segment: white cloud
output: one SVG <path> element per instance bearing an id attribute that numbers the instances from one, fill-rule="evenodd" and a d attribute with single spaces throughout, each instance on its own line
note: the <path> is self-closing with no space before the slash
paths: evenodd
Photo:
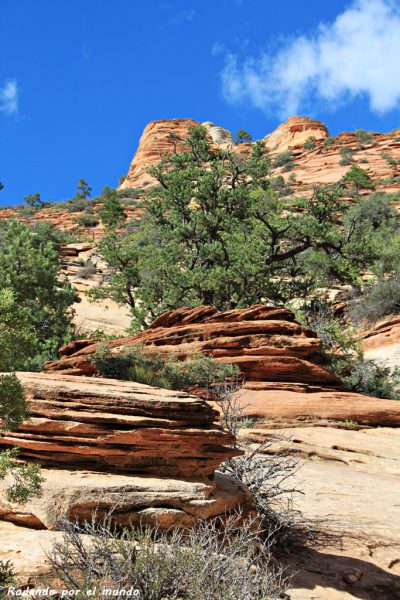
<path id="1" fill-rule="evenodd" d="M 10 115 L 17 114 L 18 110 L 18 101 L 19 93 L 16 81 L 14 80 L 9 80 L 5 82 L 4 87 L 0 87 L 0 112 Z"/>
<path id="2" fill-rule="evenodd" d="M 400 107 L 400 0 L 356 0 L 330 23 L 320 24 L 313 35 L 298 36 L 285 43 L 274 53 L 263 53 L 257 58 L 248 57 L 243 60 L 232 54 L 228 54 L 221 76 L 224 97 L 231 103 L 247 102 L 269 114 L 275 114 L 283 118 L 309 108 L 312 103 L 324 104 L 332 110 L 347 100 L 359 96 L 367 97 L 372 112 L 380 114 Z"/>

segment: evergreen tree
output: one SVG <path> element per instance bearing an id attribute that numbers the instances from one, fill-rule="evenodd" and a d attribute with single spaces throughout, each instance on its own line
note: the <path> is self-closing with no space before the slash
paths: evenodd
<path id="1" fill-rule="evenodd" d="M 100 211 L 100 217 L 102 222 L 107 229 L 113 229 L 121 226 L 126 219 L 126 215 L 116 190 L 109 187 L 104 187 L 101 198 L 103 205 Z"/>
<path id="2" fill-rule="evenodd" d="M 188 305 L 212 305 L 224 310 L 264 302 L 283 303 L 297 296 L 302 296 L 313 286 L 327 280 L 332 283 L 360 283 L 360 269 L 371 266 L 379 257 L 382 250 L 382 236 L 393 236 L 393 218 L 375 229 L 367 214 L 360 221 L 342 199 L 345 188 L 343 184 L 316 188 L 311 198 L 303 199 L 284 198 L 271 188 L 269 179 L 270 163 L 264 144 L 260 142 L 253 144 L 250 157 L 240 157 L 235 152 L 212 148 L 207 139 L 206 130 L 200 126 L 191 128 L 187 142 L 189 150 L 166 157 L 149 172 L 160 184 L 148 192 L 143 204 L 145 210 L 143 220 L 134 231 L 107 235 L 100 244 L 100 252 L 111 268 L 111 275 L 106 285 L 94 293 L 110 296 L 120 302 L 129 304 L 137 321 L 143 326 L 162 311 Z M 368 244 L 365 240 L 364 232 L 368 232 Z"/>
<path id="3" fill-rule="evenodd" d="M 243 129 L 239 129 L 236 135 L 236 143 L 238 144 L 251 141 L 253 136 Z"/>
<path id="4" fill-rule="evenodd" d="M 90 197 L 91 195 L 92 189 L 86 181 L 82 178 L 78 180 L 76 198 L 79 199 L 84 200 Z"/>
<path id="5" fill-rule="evenodd" d="M 9 323 L 9 332 L 15 329 L 15 352 L 22 341 L 18 339 L 17 322 L 12 326 L 12 312 L 21 320 L 21 334 L 24 326 L 26 333 L 22 335 L 22 339 L 26 339 L 26 358 L 32 358 L 36 352 L 53 352 L 70 332 L 70 320 L 69 307 L 74 301 L 74 292 L 70 285 L 61 285 L 58 279 L 60 262 L 57 244 L 45 224 L 34 229 L 18 221 L 0 221 L 0 291 L 2 300 L 3 328 L 5 321 Z M 19 358 L 16 363 L 21 364 Z M 11 364 L 10 369 L 16 366 Z M 28 337 L 32 343 L 28 343 Z"/>
<path id="6" fill-rule="evenodd" d="M 38 192 L 34 194 L 31 194 L 27 195 L 24 199 L 24 201 L 28 207 L 35 209 L 40 209 L 43 205 L 43 203 Z"/>

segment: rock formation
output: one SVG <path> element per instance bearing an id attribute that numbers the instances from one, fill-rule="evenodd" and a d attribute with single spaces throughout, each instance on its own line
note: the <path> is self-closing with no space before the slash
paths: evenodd
<path id="1" fill-rule="evenodd" d="M 368 359 L 376 361 L 391 368 L 400 366 L 400 316 L 396 315 L 382 319 L 371 326 L 367 329 L 360 332 L 358 336 L 361 341 L 364 354 Z"/>
<path id="2" fill-rule="evenodd" d="M 191 119 L 165 119 L 157 121 L 151 121 L 144 130 L 134 157 L 126 177 L 119 189 L 146 187 L 155 183 L 153 178 L 147 172 L 150 167 L 160 161 L 165 153 L 171 153 L 176 149 L 181 150 L 185 148 L 184 141 L 188 134 L 189 128 L 201 124 Z M 278 153 L 293 146 L 303 145 L 308 138 L 312 136 L 319 140 L 326 138 L 329 132 L 323 123 L 304 117 L 291 117 L 273 132 L 264 138 L 267 148 L 273 152 Z M 201 123 L 207 130 L 214 144 L 223 148 L 235 145 L 231 132 L 209 121 Z M 237 147 L 239 152 L 251 148 L 251 144 L 242 144 Z"/>
<path id="3" fill-rule="evenodd" d="M 288 117 L 286 122 L 278 126 L 276 130 L 266 136 L 263 140 L 270 151 L 279 153 L 297 146 L 303 146 L 306 141 L 312 136 L 316 140 L 324 140 L 329 134 L 327 127 L 322 122 L 309 118 L 298 116 Z"/>
<path id="4" fill-rule="evenodd" d="M 293 154 L 293 167 L 289 173 L 275 167 L 271 176 L 281 175 L 286 179 L 290 173 L 294 176 L 293 188 L 295 195 L 309 195 L 314 185 L 338 182 L 348 170 L 350 166 L 340 164 L 342 148 L 347 147 L 354 151 L 353 161 L 367 170 L 375 182 L 379 182 L 381 191 L 393 192 L 399 189 L 399 182 L 390 181 L 400 173 L 395 161 L 400 159 L 400 140 L 398 131 L 385 134 L 374 134 L 370 141 L 362 144 L 358 142 L 354 133 L 344 133 L 331 139 L 332 143 L 325 146 L 324 142 L 329 135 L 328 129 L 322 122 L 305 117 L 292 116 L 263 138 L 272 159 L 286 150 L 291 150 Z M 176 148 L 185 148 L 184 143 L 189 127 L 201 124 L 191 119 L 166 119 L 158 121 L 152 121 L 145 129 L 127 175 L 119 190 L 146 187 L 156 182 L 146 173 L 149 167 L 159 162 L 165 152 L 171 152 Z M 225 148 L 233 144 L 233 138 L 229 131 L 210 122 L 202 123 L 207 128 L 214 145 Z M 247 154 L 251 149 L 252 143 L 236 145 L 236 152 Z M 304 145 L 310 137 L 314 138 L 314 148 L 305 149 Z M 388 163 L 388 158 L 393 158 L 392 164 Z"/>
<path id="5" fill-rule="evenodd" d="M 172 153 L 174 149 L 181 150 L 184 148 L 184 141 L 188 134 L 189 128 L 200 124 L 192 119 L 165 119 L 152 121 L 146 126 L 140 139 L 138 148 L 133 159 L 126 177 L 118 189 L 137 188 L 143 188 L 154 183 L 154 179 L 147 172 L 149 167 L 159 162 L 165 153 Z"/>
<path id="6" fill-rule="evenodd" d="M 44 464 L 65 465 L 100 470 L 163 475 L 167 477 L 191 475 L 209 477 L 224 459 L 237 454 L 232 448 L 234 442 L 233 437 L 214 423 L 217 415 L 205 402 L 194 396 L 135 383 L 112 380 L 29 373 L 21 372 L 19 378 L 24 387 L 31 418 L 16 431 L 1 434 L 0 445 L 14 444 L 20 446 L 22 455 L 35 458 Z"/>
<path id="7" fill-rule="evenodd" d="M 1 433 L 0 448 L 19 446 L 21 458 L 39 462 L 44 468 L 43 496 L 21 507 L 7 502 L 0 492 L 0 519 L 38 528 L 56 529 L 63 519 L 90 519 L 94 510 L 100 518 L 113 508 L 113 517 L 118 526 L 142 522 L 157 522 L 166 528 L 172 525 L 191 526 L 197 518 L 209 518 L 241 509 L 245 512 L 252 511 L 252 502 L 248 492 L 241 484 L 215 471 L 224 460 L 242 453 L 234 448 L 234 438 L 215 423 L 216 413 L 205 401 L 181 392 L 173 392 L 131 382 L 36 373 L 18 373 L 19 378 L 24 388 L 31 416 L 17 431 Z M 3 488 L 9 482 L 1 482 Z"/>
<path id="8" fill-rule="evenodd" d="M 291 600 L 352 600 L 356 598 L 366 600 L 390 600 L 400 597 L 400 513 L 398 503 L 400 480 L 400 430 L 388 427 L 364 428 L 347 423 L 338 426 L 328 425 L 309 427 L 297 427 L 293 431 L 285 427 L 283 432 L 260 428 L 256 422 L 253 429 L 243 429 L 241 433 L 256 442 L 268 440 L 273 435 L 279 437 L 270 448 L 270 452 L 283 448 L 293 456 L 301 459 L 301 466 L 296 476 L 296 482 L 302 493 L 295 496 L 295 503 L 309 523 L 313 523 L 317 529 L 315 545 L 291 553 L 287 567 L 296 573 L 290 587 L 289 596 Z"/>
<path id="9" fill-rule="evenodd" d="M 220 312 L 214 307 L 185 308 L 165 313 L 155 320 L 148 330 L 130 337 L 112 341 L 106 344 L 116 352 L 130 344 L 144 344 L 150 352 L 175 353 L 181 360 L 200 352 L 222 361 L 237 364 L 249 381 L 300 381 L 311 384 L 327 385 L 337 383 L 337 379 L 319 364 L 322 360 L 320 353 L 321 343 L 314 333 L 295 322 L 293 313 L 285 309 L 267 307 L 260 305 L 251 308 Z M 47 363 L 46 370 L 50 372 L 59 371 L 80 375 L 95 373 L 95 368 L 90 361 L 90 355 L 96 351 L 96 341 L 78 341 L 69 344 L 61 349 L 61 360 Z"/>
<path id="10" fill-rule="evenodd" d="M 60 250 L 61 266 L 60 279 L 71 284 L 76 289 L 76 301 L 72 306 L 75 329 L 82 334 L 90 335 L 99 330 L 111 335 L 121 335 L 130 327 L 131 317 L 128 308 L 120 305 L 110 299 L 103 299 L 90 302 L 86 293 L 94 287 L 101 285 L 103 281 L 109 275 L 109 268 L 99 255 L 94 242 L 86 242 L 82 243 L 74 243 L 63 245 Z"/>
<path id="11" fill-rule="evenodd" d="M 196 353 L 202 353 L 213 357 L 217 360 L 237 364 L 246 379 L 240 395 L 245 414 L 263 423 L 294 424 L 349 420 L 371 425 L 400 425 L 400 402 L 377 399 L 341 390 L 340 381 L 324 367 L 320 341 L 314 333 L 295 322 L 293 312 L 283 308 L 273 308 L 260 305 L 249 308 L 222 312 L 212 307 L 184 308 L 165 313 L 156 319 L 147 331 L 133 336 L 112 341 L 107 343 L 112 352 L 117 354 L 130 345 L 141 344 L 150 352 L 173 354 L 184 360 Z M 60 360 L 47 363 L 46 368 L 49 372 L 80 375 L 96 375 L 96 370 L 91 361 L 91 357 L 96 350 L 96 340 L 78 340 L 62 347 Z"/>
<path id="12" fill-rule="evenodd" d="M 216 125 L 210 121 L 208 121 L 201 124 L 206 128 L 214 143 L 222 147 L 226 147 L 233 146 L 234 144 L 232 133 L 228 130 L 222 127 Z"/>

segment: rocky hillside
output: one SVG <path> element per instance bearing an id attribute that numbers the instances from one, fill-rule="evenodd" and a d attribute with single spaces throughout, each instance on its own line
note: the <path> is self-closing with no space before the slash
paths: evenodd
<path id="1" fill-rule="evenodd" d="M 352 161 L 368 171 L 379 190 L 395 194 L 400 192 L 400 129 L 388 133 L 344 132 L 335 137 L 331 137 L 325 123 L 308 118 L 299 116 L 292 116 L 275 130 L 267 134 L 262 138 L 270 154 L 273 165 L 275 159 L 288 151 L 292 154 L 287 162 L 273 168 L 272 177 L 281 175 L 286 180 L 291 179 L 291 186 L 294 193 L 302 195 L 309 193 L 313 185 L 338 182 L 349 169 L 349 165 L 341 165 L 342 153 L 348 149 L 352 152 Z M 158 163 L 164 155 L 179 150 L 185 149 L 185 141 L 190 127 L 200 125 L 196 120 L 188 119 L 165 119 L 152 121 L 145 127 L 128 171 L 119 187 L 122 197 L 125 190 L 129 196 L 130 189 L 141 190 L 154 184 L 154 180 L 147 172 L 150 167 Z M 76 220 L 80 213 L 71 208 L 67 211 L 65 203 L 56 203 L 30 215 L 21 214 L 19 209 L 10 208 L 1 210 L 0 216 L 7 219 L 17 215 L 24 220 L 49 220 L 58 228 L 96 241 L 104 233 L 101 223 L 93 227 L 79 226 Z M 237 153 L 246 155 L 254 142 L 235 144 L 232 133 L 209 121 L 204 123 L 213 144 L 222 148 L 233 147 Z M 137 215 L 136 201 L 127 198 L 126 207 L 128 219 L 135 219 Z M 100 206 L 94 206 L 95 213 Z"/>
<path id="2" fill-rule="evenodd" d="M 255 508 L 246 487 L 217 472 L 221 462 L 237 453 L 232 436 L 217 425 L 215 407 L 204 400 L 204 389 L 175 392 L 129 382 L 101 378 L 91 360 L 99 345 L 98 330 L 119 337 L 102 344 L 117 356 L 133 345 L 142 344 L 148 353 L 174 354 L 183 360 L 198 353 L 237 365 L 245 381 L 237 394 L 245 419 L 240 438 L 252 443 L 274 440 L 264 453 L 283 452 L 300 459 L 299 488 L 304 492 L 298 504 L 317 532 L 315 547 L 305 547 L 288 559 L 288 569 L 299 570 L 288 593 L 291 600 L 393 599 L 400 596 L 400 523 L 398 502 L 400 402 L 348 392 L 330 371 L 317 334 L 298 323 L 290 310 L 259 305 L 246 309 L 221 312 L 210 306 L 178 309 L 159 316 L 146 331 L 132 336 L 125 333 L 130 323 L 129 310 L 108 299 L 89 303 L 85 292 L 108 281 L 108 265 L 100 258 L 96 245 L 105 233 L 98 216 L 101 204 L 95 200 L 89 211 L 94 220 L 89 227 L 81 218 L 83 212 L 64 202 L 32 211 L 12 208 L 0 211 L 0 218 L 18 217 L 27 222 L 51 221 L 62 234 L 60 278 L 76 287 L 75 320 L 78 338 L 63 347 L 58 360 L 47 363 L 45 373 L 18 373 L 33 417 L 16 431 L 0 435 L 0 449 L 18 445 L 24 458 L 41 463 L 45 477 L 43 496 L 22 506 L 0 500 L 0 560 L 12 560 L 18 572 L 28 577 L 41 571 L 52 539 L 59 539 L 59 524 L 65 517 L 83 520 L 96 513 L 100 518 L 115 504 L 113 521 L 121 526 L 141 522 L 190 527 L 198 517 L 209 518 L 242 509 L 251 514 Z M 310 196 L 314 185 L 338 182 L 354 163 L 368 172 L 377 190 L 389 193 L 392 206 L 400 207 L 400 129 L 389 133 L 353 132 L 331 137 L 324 123 L 303 117 L 292 117 L 263 138 L 272 160 L 272 186 L 298 196 Z M 191 119 L 156 120 L 146 126 L 128 172 L 118 188 L 130 228 L 140 219 L 139 196 L 155 182 L 147 170 L 167 153 L 184 149 L 189 128 L 199 123 Z M 367 356 L 394 366 L 400 365 L 400 331 L 398 314 L 357 333 Z M 235 144 L 231 132 L 210 122 L 203 123 L 215 148 L 234 148 L 245 160 L 254 142 Z M 338 311 L 343 310 L 339 290 L 325 289 L 325 295 Z"/>
<path id="3" fill-rule="evenodd" d="M 366 136 L 361 133 L 343 133 L 334 138 L 330 136 L 327 128 L 322 122 L 307 118 L 294 116 L 263 138 L 272 159 L 290 150 L 290 170 L 284 167 L 289 161 L 274 169 L 273 176 L 282 175 L 285 180 L 291 178 L 294 193 L 308 193 L 314 185 L 339 182 L 350 166 L 340 164 L 342 158 L 341 153 L 346 148 L 354 151 L 353 157 L 354 163 L 367 170 L 381 191 L 393 193 L 400 191 L 400 168 L 399 162 L 400 156 L 400 129 L 387 134 L 375 133 Z M 148 168 L 160 161 L 164 154 L 185 148 L 185 140 L 189 128 L 200 124 L 191 119 L 154 120 L 145 128 L 138 147 L 127 174 L 119 189 L 145 188 L 153 184 L 154 180 L 147 172 Z M 207 129 L 213 143 L 223 148 L 229 145 L 234 146 L 232 134 L 228 131 L 209 122 L 202 123 Z M 251 143 L 237 144 L 235 150 L 239 153 L 247 153 Z"/>

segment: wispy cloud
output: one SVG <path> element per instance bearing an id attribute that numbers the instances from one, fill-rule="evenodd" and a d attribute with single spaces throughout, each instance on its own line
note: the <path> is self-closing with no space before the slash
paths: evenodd
<path id="1" fill-rule="evenodd" d="M 19 93 L 17 84 L 15 80 L 7 80 L 4 84 L 0 89 L 0 112 L 9 115 L 17 114 L 18 110 L 18 105 Z"/>
<path id="2" fill-rule="evenodd" d="M 247 102 L 269 114 L 274 114 L 284 118 L 308 108 L 313 103 L 322 103 L 333 110 L 345 101 L 358 96 L 368 98 L 371 111 L 380 114 L 400 107 L 400 0 L 354 0 L 332 23 L 321 23 L 312 35 L 296 37 L 284 43 L 273 53 L 262 53 L 257 57 L 247 57 L 241 60 L 236 54 L 225 54 L 225 64 L 221 74 L 223 96 L 231 103 Z"/>
<path id="3" fill-rule="evenodd" d="M 170 20 L 170 23 L 173 24 L 178 25 L 182 23 L 183 22 L 188 22 L 192 21 L 195 15 L 195 10 L 193 9 L 188 9 L 174 15 Z"/>

